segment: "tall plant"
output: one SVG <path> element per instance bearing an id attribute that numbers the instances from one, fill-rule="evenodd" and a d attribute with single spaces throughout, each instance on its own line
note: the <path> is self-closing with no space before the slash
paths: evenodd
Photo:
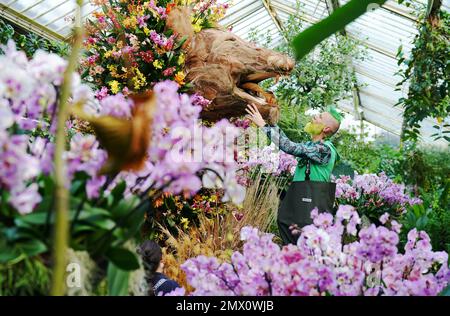
<path id="1" fill-rule="evenodd" d="M 404 119 L 402 135 L 402 140 L 418 140 L 420 133 L 420 124 L 426 117 L 436 118 L 437 123 L 434 127 L 438 130 L 433 135 L 436 140 L 442 138 L 450 142 L 449 124 L 444 121 L 450 115 L 450 99 L 449 95 L 450 83 L 450 65 L 447 60 L 450 53 L 450 14 L 442 10 L 430 8 L 427 13 L 423 12 L 419 16 L 418 27 L 419 31 L 413 41 L 414 47 L 409 57 L 405 56 L 402 46 L 398 50 L 397 56 L 399 65 L 403 65 L 406 67 L 398 72 L 403 79 L 398 83 L 399 88 L 408 82 L 409 86 L 408 96 L 399 99 L 398 106 L 402 106 L 404 110 Z"/>
<path id="2" fill-rule="evenodd" d="M 358 41 L 339 34 L 324 40 L 315 46 L 313 50 L 296 62 L 296 66 L 289 77 L 283 78 L 274 86 L 274 92 L 281 105 L 281 116 L 279 125 L 293 141 L 300 141 L 306 139 L 307 135 L 298 128 L 307 121 L 303 113 L 309 109 L 324 108 L 330 104 L 335 104 L 340 101 L 351 97 L 353 87 L 358 84 L 356 77 L 351 70 L 351 61 L 363 61 L 367 55 L 365 47 Z M 301 4 L 297 3 L 297 14 L 290 16 L 284 26 L 283 36 L 288 40 L 278 45 L 275 49 L 284 53 L 295 56 L 295 48 L 288 43 L 293 39 L 305 28 Z M 251 37 L 253 41 L 257 41 L 266 46 L 271 46 L 272 38 L 254 32 Z M 274 85 L 275 81 L 271 79 L 264 82 L 266 88 Z"/>
<path id="3" fill-rule="evenodd" d="M 366 50 L 358 41 L 351 39 L 339 34 L 334 37 L 326 40 L 317 45 L 315 49 L 301 60 L 296 63 L 296 66 L 291 76 L 286 80 L 281 80 L 275 91 L 276 94 L 288 105 L 297 105 L 304 109 L 313 108 L 322 108 L 331 103 L 335 103 L 341 100 L 351 97 L 351 92 L 354 85 L 357 84 L 356 76 L 350 71 L 351 60 L 360 61 L 364 60 L 366 55 Z M 287 36 L 291 37 L 303 27 L 296 17 L 292 16 L 288 21 Z M 292 54 L 292 49 L 285 44 L 280 47 L 280 51 L 285 51 Z"/>
<path id="4" fill-rule="evenodd" d="M 57 110 L 57 116 L 55 140 L 55 154 L 54 158 L 55 180 L 55 199 L 56 213 L 53 248 L 54 264 L 52 287 L 51 294 L 60 296 L 64 294 L 65 288 L 64 276 L 66 267 L 66 260 L 65 256 L 67 250 L 69 234 L 69 192 L 67 188 L 67 184 L 66 163 L 63 158 L 63 154 L 66 144 L 66 132 L 65 128 L 68 115 L 69 98 L 71 93 L 71 88 L 73 80 L 73 73 L 77 66 L 79 54 L 81 50 L 82 44 L 83 29 L 81 22 L 81 9 L 83 5 L 83 0 L 76 0 L 77 9 L 77 25 L 75 25 L 74 42 L 71 55 L 64 73 L 59 102 L 59 106 Z"/>

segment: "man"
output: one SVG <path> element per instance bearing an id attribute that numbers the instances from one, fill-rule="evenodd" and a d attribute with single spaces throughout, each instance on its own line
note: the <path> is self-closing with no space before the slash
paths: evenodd
<path id="1" fill-rule="evenodd" d="M 270 125 L 265 122 L 257 108 L 254 104 L 249 104 L 246 110 L 249 115 L 248 117 L 259 127 L 263 129 L 271 140 L 278 145 L 281 150 L 298 158 L 298 162 L 293 181 L 296 182 L 305 181 L 305 174 L 308 163 L 310 167 L 310 181 L 323 182 L 329 182 L 335 163 L 339 160 L 339 156 L 333 144 L 327 139 L 336 133 L 339 129 L 342 117 L 333 106 L 326 111 L 321 113 L 313 117 L 312 121 L 305 125 L 304 130 L 311 135 L 312 141 L 296 143 L 288 139 L 284 132 L 276 125 Z M 278 217 L 278 223 L 284 243 L 295 242 L 295 238 L 291 236 L 286 230 L 286 225 L 295 224 L 303 226 L 307 223 L 305 216 L 309 217 L 309 213 L 298 216 L 298 214 L 286 214 L 284 218 L 288 218 L 294 222 L 288 223 L 280 219 L 280 213 Z M 293 213 L 297 210 L 288 210 Z"/>

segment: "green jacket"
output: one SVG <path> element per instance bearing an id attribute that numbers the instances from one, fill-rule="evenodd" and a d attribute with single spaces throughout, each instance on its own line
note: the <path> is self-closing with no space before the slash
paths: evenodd
<path id="1" fill-rule="evenodd" d="M 334 146 L 330 141 L 317 142 L 307 141 L 309 142 L 298 143 L 292 142 L 277 125 L 273 126 L 267 125 L 262 128 L 273 142 L 279 146 L 280 150 L 297 157 L 298 162 L 293 181 L 305 181 L 305 175 L 306 163 L 309 159 L 311 163 L 311 169 L 310 180 L 313 181 L 329 182 L 334 167 L 336 163 L 340 158 L 339 154 Z"/>
<path id="2" fill-rule="evenodd" d="M 334 145 L 329 141 L 324 141 L 324 144 L 330 148 L 331 152 L 331 156 L 327 163 L 321 164 L 311 163 L 310 172 L 311 170 L 310 176 L 310 180 L 312 181 L 329 182 L 331 177 L 332 172 L 336 163 L 340 158 L 340 157 Z M 305 181 L 305 176 L 306 164 L 301 165 L 300 162 L 296 168 L 293 181 Z"/>

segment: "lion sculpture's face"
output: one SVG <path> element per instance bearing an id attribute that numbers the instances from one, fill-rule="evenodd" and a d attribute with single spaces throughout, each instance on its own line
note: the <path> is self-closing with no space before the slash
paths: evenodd
<path id="1" fill-rule="evenodd" d="M 244 40 L 232 33 L 218 28 L 205 29 L 196 34 L 191 31 L 189 21 L 184 21 L 184 17 L 189 15 L 181 11 L 170 16 L 169 25 L 181 34 L 189 38 L 186 48 L 186 63 L 187 81 L 193 84 L 195 92 L 212 101 L 211 105 L 201 112 L 202 118 L 213 121 L 223 118 L 238 117 L 246 114 L 245 109 L 248 103 L 256 104 L 263 117 L 271 123 L 277 122 L 279 117 L 279 107 L 272 93 L 264 91 L 258 84 L 266 79 L 289 74 L 294 67 L 294 61 L 287 56 L 269 49 L 262 48 Z"/>
<path id="2" fill-rule="evenodd" d="M 272 93 L 262 90 L 258 83 L 265 79 L 289 74 L 294 66 L 294 61 L 285 55 L 268 49 L 257 47 L 251 43 L 247 42 L 230 32 L 216 29 L 208 29 L 202 31 L 194 36 L 190 44 L 186 59 L 187 80 L 193 84 L 196 91 L 213 102 L 210 106 L 202 112 L 202 117 L 211 120 L 215 120 L 225 117 L 238 117 L 246 114 L 245 108 L 248 103 L 256 104 L 263 117 L 272 123 L 278 122 L 279 108 Z"/>

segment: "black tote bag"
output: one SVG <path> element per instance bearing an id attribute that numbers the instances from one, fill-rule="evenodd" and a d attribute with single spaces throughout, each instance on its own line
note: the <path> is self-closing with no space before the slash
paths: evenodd
<path id="1" fill-rule="evenodd" d="M 278 211 L 277 222 L 281 237 L 284 245 L 291 243 L 295 244 L 299 236 L 293 236 L 289 228 L 291 225 L 296 224 L 300 228 L 312 224 L 312 220 L 310 216 L 311 212 L 316 206 L 320 212 L 333 212 L 335 198 L 336 184 L 329 182 L 310 181 L 310 162 L 308 161 L 305 173 L 305 181 L 298 181 L 292 182 L 282 200 Z"/>

